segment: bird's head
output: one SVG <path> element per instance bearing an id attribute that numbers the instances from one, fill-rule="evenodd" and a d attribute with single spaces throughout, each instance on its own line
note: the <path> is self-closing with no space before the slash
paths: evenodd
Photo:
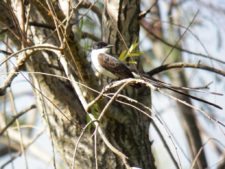
<path id="1" fill-rule="evenodd" d="M 102 41 L 98 42 L 93 45 L 93 50 L 96 50 L 104 52 L 104 53 L 108 51 L 113 45 L 108 44 Z"/>

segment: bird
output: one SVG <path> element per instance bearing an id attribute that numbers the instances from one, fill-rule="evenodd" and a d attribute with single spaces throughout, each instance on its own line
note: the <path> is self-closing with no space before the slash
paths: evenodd
<path id="1" fill-rule="evenodd" d="M 134 76 L 130 69 L 122 62 L 118 59 L 109 54 L 108 55 L 109 50 L 113 45 L 108 44 L 105 42 L 101 41 L 94 44 L 91 53 L 91 61 L 95 69 L 99 74 L 103 75 L 112 79 L 117 79 L 134 78 Z"/>
<path id="2" fill-rule="evenodd" d="M 180 94 L 198 101 L 206 103 L 217 108 L 222 109 L 221 107 L 215 104 L 202 99 L 185 93 L 181 90 L 187 91 L 180 87 L 177 89 L 178 87 L 171 85 L 156 79 L 151 76 L 147 74 L 135 74 L 137 73 L 131 71 L 125 64 L 118 59 L 109 54 L 108 53 L 109 49 L 114 45 L 107 44 L 106 42 L 101 41 L 96 43 L 95 43 L 91 52 L 91 61 L 94 67 L 97 71 L 98 73 L 108 77 L 112 79 L 116 79 L 135 78 L 139 78 L 143 79 L 147 82 L 151 83 L 154 86 L 158 88 L 164 88 Z M 137 84 L 136 84 L 131 85 L 137 88 L 139 88 L 143 85 Z"/>

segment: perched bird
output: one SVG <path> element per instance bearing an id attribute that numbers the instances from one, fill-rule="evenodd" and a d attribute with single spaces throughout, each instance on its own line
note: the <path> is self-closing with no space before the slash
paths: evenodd
<path id="1" fill-rule="evenodd" d="M 198 101 L 206 103 L 217 108 L 221 109 L 223 108 L 215 104 L 202 99 L 191 95 L 186 93 L 186 89 L 185 91 L 182 87 L 177 87 L 158 80 L 147 74 L 141 74 L 141 77 L 140 75 L 133 72 L 122 62 L 116 58 L 108 54 L 107 53 L 111 46 L 113 45 L 110 45 L 104 42 L 99 42 L 95 44 L 94 45 L 91 54 L 91 60 L 93 65 L 98 72 L 99 73 L 112 79 L 116 79 L 135 78 L 139 78 L 143 79 L 147 82 L 158 88 L 162 88 L 167 89 L 180 94 Z M 138 84 L 131 85 L 138 88 L 142 85 Z M 181 91 L 184 90 L 185 92 Z"/>
<path id="2" fill-rule="evenodd" d="M 134 76 L 133 74 L 127 66 L 122 62 L 116 58 L 106 53 L 110 50 L 109 49 L 114 45 L 110 45 L 104 42 L 97 42 L 96 45 L 95 43 L 91 52 L 91 60 L 94 67 L 97 71 L 98 73 L 108 77 L 112 79 L 117 79 L 134 78 Z"/>

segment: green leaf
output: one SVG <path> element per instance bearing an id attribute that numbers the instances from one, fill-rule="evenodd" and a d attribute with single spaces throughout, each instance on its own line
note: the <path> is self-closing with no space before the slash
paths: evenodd
<path id="1" fill-rule="evenodd" d="M 130 57 L 138 57 L 144 54 L 142 53 L 144 52 L 135 52 L 131 53 L 127 56 Z"/>
<path id="2" fill-rule="evenodd" d="M 138 51 L 137 52 L 138 44 L 137 39 L 135 42 L 131 44 L 130 48 L 127 50 L 122 51 L 119 57 L 119 60 L 124 61 L 129 57 L 137 57 L 143 54 L 142 52 Z M 133 62 L 132 64 L 134 64 Z"/>
<path id="3" fill-rule="evenodd" d="M 137 63 L 137 62 L 133 60 L 128 62 L 130 64 L 136 65 Z"/>
<path id="4" fill-rule="evenodd" d="M 125 61 L 127 57 L 126 54 L 127 56 L 127 50 L 123 50 L 125 51 L 122 51 L 119 57 L 120 62 L 121 61 Z"/>

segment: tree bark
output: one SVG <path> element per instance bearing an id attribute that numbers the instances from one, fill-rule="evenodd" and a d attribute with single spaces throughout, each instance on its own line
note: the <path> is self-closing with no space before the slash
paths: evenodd
<path id="1" fill-rule="evenodd" d="M 116 145 L 128 156 L 131 166 L 137 166 L 143 168 L 147 168 L 151 169 L 156 168 L 154 163 L 154 159 L 151 150 L 151 146 L 148 135 L 149 131 L 149 127 L 151 120 L 147 117 L 141 113 L 125 106 L 115 103 L 110 111 L 107 115 L 107 124 L 106 126 L 108 138 L 110 138 L 110 141 Z M 140 5 L 138 0 L 133 1 L 123 0 L 115 2 L 110 0 L 105 4 L 102 27 L 103 25 L 103 39 L 109 42 L 114 45 L 112 52 L 114 56 L 118 57 L 118 54 L 125 50 L 133 43 L 139 39 L 139 18 L 138 18 L 140 11 L 139 7 Z M 129 87 L 124 91 L 129 97 L 133 98 L 146 105 L 151 107 L 151 99 L 150 90 L 144 87 L 137 89 Z M 119 168 L 123 168 L 122 165 L 118 163 Z M 142 67 L 139 67 L 139 71 L 142 71 Z M 152 112 L 147 112 L 150 114 Z M 139 59 L 136 60 L 139 62 Z"/>

